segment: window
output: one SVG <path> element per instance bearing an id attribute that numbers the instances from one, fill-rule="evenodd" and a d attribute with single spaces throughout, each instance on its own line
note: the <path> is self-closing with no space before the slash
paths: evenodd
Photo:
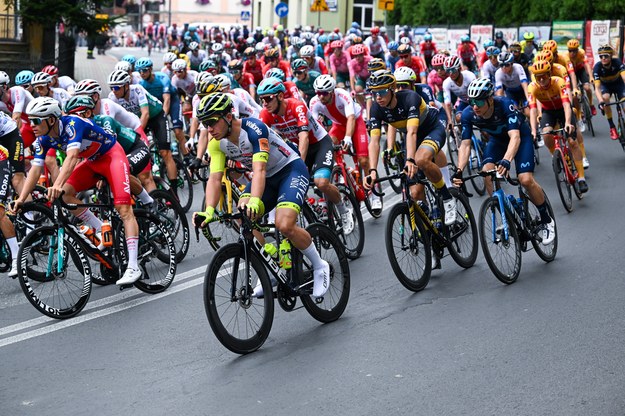
<path id="1" fill-rule="evenodd" d="M 361 25 L 361 29 L 365 31 L 373 27 L 373 14 L 374 0 L 356 0 L 353 7 L 353 21 L 357 22 Z"/>

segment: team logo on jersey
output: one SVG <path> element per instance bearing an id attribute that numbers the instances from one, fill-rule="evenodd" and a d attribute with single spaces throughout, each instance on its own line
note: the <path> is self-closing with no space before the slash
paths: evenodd
<path id="1" fill-rule="evenodd" d="M 259 141 L 259 146 L 261 151 L 265 152 L 269 152 L 270 149 L 268 139 L 262 138 L 260 138 Z"/>

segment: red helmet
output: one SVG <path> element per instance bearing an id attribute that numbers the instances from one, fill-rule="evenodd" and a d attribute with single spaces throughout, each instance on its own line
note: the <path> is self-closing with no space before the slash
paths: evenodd
<path id="1" fill-rule="evenodd" d="M 330 47 L 334 49 L 334 48 L 338 48 L 342 49 L 344 45 L 344 44 L 342 40 L 336 40 L 331 42 Z"/>
<path id="2" fill-rule="evenodd" d="M 351 47 L 351 55 L 354 56 L 362 55 L 365 53 L 365 49 L 364 45 L 360 44 L 356 44 Z"/>
<path id="3" fill-rule="evenodd" d="M 371 34 L 374 35 L 374 34 L 377 35 L 380 33 L 380 28 L 377 26 L 376 26 L 371 29 Z"/>
<path id="4" fill-rule="evenodd" d="M 338 34 L 340 32 L 340 28 L 336 27 L 333 31 Z"/>
<path id="5" fill-rule="evenodd" d="M 50 75 L 58 75 L 58 69 L 56 66 L 52 65 L 48 65 L 44 67 L 43 67 L 41 71 L 42 72 L 44 72 Z"/>
<path id="6" fill-rule="evenodd" d="M 453 55 L 455 56 L 450 56 L 445 59 L 444 66 L 445 70 L 452 69 L 460 70 L 461 66 L 461 62 L 459 58 L 460 57 Z"/>
<path id="7" fill-rule="evenodd" d="M 432 61 L 431 62 L 432 66 L 443 66 L 446 58 L 447 58 L 444 54 L 438 53 L 432 57 Z"/>
<path id="8" fill-rule="evenodd" d="M 318 30 L 318 34 L 321 35 L 323 35 L 325 32 L 323 28 L 319 28 Z"/>

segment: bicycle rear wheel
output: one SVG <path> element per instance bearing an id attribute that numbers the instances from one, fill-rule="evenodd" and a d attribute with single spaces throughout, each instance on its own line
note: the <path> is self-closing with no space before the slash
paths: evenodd
<path id="1" fill-rule="evenodd" d="M 401 172 L 404 166 L 404 157 L 401 148 L 396 141 L 393 148 L 394 157 L 387 161 L 384 157 L 383 160 L 383 165 L 387 176 L 393 175 Z M 389 180 L 389 183 L 394 192 L 400 194 L 402 190 L 401 180 L 399 178 L 394 180 Z"/>
<path id="2" fill-rule="evenodd" d="M 619 141 L 624 151 L 625 151 L 625 118 L 623 117 L 622 110 L 618 112 L 618 119 L 619 129 L 618 134 L 619 132 Z"/>
<path id="3" fill-rule="evenodd" d="M 594 126 L 593 128 L 592 119 L 592 114 L 588 97 L 583 89 L 581 94 L 582 100 L 582 108 L 584 117 L 584 121 L 587 126 L 593 137 L 595 137 Z"/>
<path id="4" fill-rule="evenodd" d="M 174 158 L 176 166 L 178 172 L 177 181 L 177 187 L 176 191 L 180 205 L 185 213 L 189 211 L 193 202 L 193 182 L 191 177 L 183 162 L 177 158 Z"/>
<path id="5" fill-rule="evenodd" d="M 28 300 L 37 310 L 43 314 L 56 319 L 64 319 L 72 317 L 78 314 L 88 302 L 91 291 L 91 270 L 89 262 L 78 242 L 77 238 L 69 229 L 65 229 L 64 237 L 62 242 L 58 242 L 57 228 L 52 226 L 42 226 L 30 233 L 22 240 L 18 254 L 19 261 L 18 278 L 21 287 Z M 60 259 L 63 264 L 59 273 L 58 269 L 58 263 Z"/>
<path id="6" fill-rule="evenodd" d="M 499 201 L 497 197 L 490 197 L 484 201 L 481 207 L 480 214 L 480 239 L 484 256 L 490 269 L 501 282 L 506 284 L 510 284 L 515 282 L 520 274 L 522 253 L 519 237 L 514 223 L 510 216 L 506 214 L 508 226 L 508 239 L 505 238 L 502 214 L 500 210 Z"/>
<path id="7" fill-rule="evenodd" d="M 335 230 L 339 240 L 344 246 L 347 257 L 352 260 L 357 259 L 362 253 L 365 241 L 365 231 L 363 218 L 358 204 L 354 196 L 345 186 L 339 185 L 339 191 L 346 210 L 351 213 L 351 222 L 354 224 L 351 230 L 346 228 L 346 224 L 343 224 L 342 218 L 336 206 L 332 203 L 332 215 L 328 220 L 328 224 L 331 224 L 330 228 Z"/>
<path id="8" fill-rule="evenodd" d="M 321 258 L 329 263 L 330 269 L 330 286 L 322 298 L 315 299 L 308 295 L 301 295 L 301 299 L 305 308 L 314 319 L 324 323 L 332 322 L 340 318 L 347 305 L 350 293 L 350 272 L 348 260 L 344 250 L 335 233 L 325 225 L 316 223 L 309 225 L 306 229 L 311 236 Z M 291 254 L 295 256 L 293 264 L 299 265 L 296 275 L 300 278 L 299 286 L 313 279 L 313 270 L 310 261 L 301 254 L 298 250 L 294 249 Z M 312 293 L 312 284 L 310 284 L 310 293 Z"/>
<path id="9" fill-rule="evenodd" d="M 271 283 L 264 265 L 255 252 L 249 252 L 249 271 L 246 270 L 245 257 L 241 245 L 234 243 L 224 246 L 218 250 L 207 268 L 203 287 L 205 312 L 210 325 L 217 339 L 230 351 L 240 354 L 250 353 L 260 348 L 266 340 L 272 327 L 274 311 L 274 306 Z M 253 289 L 260 280 L 265 296 L 260 299 L 252 297 Z"/>
<path id="10" fill-rule="evenodd" d="M 456 168 L 458 163 L 458 144 L 457 140 L 450 130 L 447 130 L 447 151 L 450 163 Z"/>
<path id="11" fill-rule="evenodd" d="M 571 174 L 573 178 L 573 184 L 570 186 L 575 194 L 578 200 L 581 200 L 583 197 L 583 193 L 580 191 L 578 179 L 579 175 L 576 164 L 573 162 L 573 156 L 572 152 L 569 147 L 567 151 L 568 153 L 568 160 L 572 161 L 569 165 L 569 169 L 571 170 Z"/>
<path id="12" fill-rule="evenodd" d="M 483 156 L 482 149 L 477 143 L 472 141 L 471 146 L 469 161 L 467 166 L 469 175 L 475 175 L 480 172 L 482 168 L 481 163 Z M 485 181 L 484 177 L 480 176 L 475 176 L 470 179 L 473 187 L 478 195 L 483 196 L 486 191 Z"/>
<path id="13" fill-rule="evenodd" d="M 158 217 L 160 221 L 164 223 L 174 239 L 174 243 L 176 248 L 176 262 L 179 263 L 185 258 L 189 248 L 190 240 L 190 234 L 188 220 L 177 199 L 170 193 L 170 192 L 156 189 L 149 194 L 154 200 L 155 207 L 154 212 Z"/>
<path id="14" fill-rule="evenodd" d="M 571 187 L 568 182 L 565 167 L 565 163 L 563 155 L 560 149 L 555 149 L 552 158 L 552 165 L 555 176 L 558 192 L 565 209 L 568 213 L 572 211 L 572 198 Z"/>
<path id="15" fill-rule="evenodd" d="M 420 218 L 415 214 L 416 229 L 412 231 L 409 209 L 405 202 L 400 202 L 391 208 L 385 230 L 385 242 L 388 259 L 394 272 L 401 284 L 409 290 L 416 292 L 424 289 L 429 283 L 432 265 L 431 244 Z"/>
<path id="16" fill-rule="evenodd" d="M 450 192 L 457 200 L 457 219 L 455 223 L 450 226 L 444 226 L 448 239 L 449 237 L 450 243 L 447 247 L 451 256 L 458 265 L 464 268 L 468 268 L 473 266 L 476 260 L 478 251 L 478 231 L 473 212 L 467 197 L 453 188 Z"/>
<path id="17" fill-rule="evenodd" d="M 540 214 L 537 207 L 530 201 L 527 195 L 523 194 L 523 204 L 526 215 L 526 223 L 531 236 L 531 243 L 539 257 L 546 262 L 550 262 L 554 260 L 557 252 L 558 241 L 557 222 L 555 228 L 555 239 L 549 245 L 544 245 L 537 237 L 537 229 L 542 223 Z M 555 223 L 555 218 L 551 204 L 546 194 L 544 194 L 545 200 L 547 203 L 548 212 Z"/>

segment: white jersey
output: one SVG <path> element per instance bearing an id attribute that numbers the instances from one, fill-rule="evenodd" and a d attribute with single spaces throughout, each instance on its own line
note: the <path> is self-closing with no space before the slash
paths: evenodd
<path id="1" fill-rule="evenodd" d="M 177 74 L 174 74 L 171 81 L 173 87 L 180 90 L 184 91 L 187 99 L 191 99 L 195 93 L 195 80 L 197 76 L 197 72 L 192 70 L 187 70 L 186 77 L 184 78 L 179 78 Z"/>
<path id="2" fill-rule="evenodd" d="M 68 76 L 61 76 L 59 77 L 58 78 L 58 86 L 63 89 L 67 91 L 68 93 L 73 94 L 74 89 L 77 82 L 70 77 Z"/>
<path id="3" fill-rule="evenodd" d="M 255 110 L 255 114 L 252 116 L 258 118 L 262 109 L 262 108 L 251 96 L 247 91 L 241 88 L 234 88 L 232 91 L 233 94 L 238 97 Z"/>
<path id="4" fill-rule="evenodd" d="M 143 80 L 142 79 L 139 73 L 135 71 L 130 74 L 131 76 L 131 84 L 141 84 L 139 83 Z"/>
<path id="5" fill-rule="evenodd" d="M 372 37 L 370 36 L 363 41 L 363 44 L 369 49 L 370 55 L 375 56 L 379 55 L 386 52 L 387 48 L 385 40 L 380 36 L 377 37 L 377 41 L 374 42 Z"/>
<path id="6" fill-rule="evenodd" d="M 167 75 L 170 79 L 170 81 L 174 74 L 167 66 L 163 66 L 160 71 L 161 72 Z"/>
<path id="7" fill-rule="evenodd" d="M 463 70 L 461 73 L 463 77 L 462 85 L 458 86 L 455 81 L 452 80 L 450 76 L 443 81 L 443 88 L 444 104 L 451 104 L 451 93 L 457 96 L 459 100 L 468 103 L 469 99 L 467 93 L 468 87 L 471 82 L 476 79 L 475 75 L 472 71 Z"/>
<path id="8" fill-rule="evenodd" d="M 527 77 L 523 67 L 519 63 L 514 63 L 512 67 L 512 71 L 509 75 L 504 72 L 502 67 L 496 70 L 495 77 L 495 91 L 503 88 L 508 89 L 517 89 L 521 88 L 521 83 L 528 83 Z"/>
<path id="9" fill-rule="evenodd" d="M 154 112 L 157 112 L 159 105 L 162 111 L 162 103 L 157 98 L 152 96 L 140 85 L 131 84 L 129 87 L 129 92 L 128 99 L 122 98 L 117 99 L 112 91 L 109 95 L 109 98 L 123 107 L 123 108 L 139 117 L 141 116 L 141 108 L 146 107 L 150 110 L 154 109 Z M 150 111 L 150 116 L 153 116 L 152 111 Z"/>
<path id="10" fill-rule="evenodd" d="M 260 111 L 256 112 L 254 108 L 249 105 L 243 100 L 237 96 L 231 93 L 226 93 L 226 95 L 230 97 L 233 103 L 233 113 L 234 117 L 238 119 L 251 117 L 258 118 L 260 114 Z M 197 108 L 201 99 L 197 94 L 193 99 L 192 104 L 193 112 L 192 117 L 197 118 Z M 204 130 L 206 129 L 202 123 L 200 123 L 200 130 Z"/>
<path id="11" fill-rule="evenodd" d="M 0 138 L 17 129 L 17 124 L 10 116 L 3 112 L 0 112 Z"/>
<path id="12" fill-rule="evenodd" d="M 123 108 L 122 106 L 111 100 L 107 98 L 102 98 L 100 101 L 100 115 L 105 115 L 111 117 L 124 126 L 135 130 L 141 126 L 141 122 L 139 117 Z"/>
<path id="13" fill-rule="evenodd" d="M 21 86 L 14 86 L 9 89 L 10 95 L 10 99 L 8 103 L 0 102 L 0 110 L 9 113 L 22 113 L 22 118 L 27 120 L 27 116 L 24 112 L 26 107 L 33 98 L 31 94 Z"/>
<path id="14" fill-rule="evenodd" d="M 353 100 L 350 94 L 345 90 L 337 87 L 334 91 L 334 98 L 330 104 L 326 105 L 322 104 L 318 96 L 315 95 L 310 102 L 309 107 L 315 119 L 319 119 L 319 115 L 322 115 L 326 118 L 337 124 L 346 125 L 348 117 L 352 115 L 358 118 L 361 116 L 362 110 L 361 106 Z"/>
<path id="15" fill-rule="evenodd" d="M 194 67 L 198 67 L 203 61 L 207 59 L 207 52 L 201 49 L 198 49 L 198 53 L 197 56 L 191 52 L 187 53 L 187 56 L 189 59 L 190 64 Z"/>
<path id="16" fill-rule="evenodd" d="M 481 77 L 489 78 L 493 83 L 495 80 L 495 74 L 497 70 L 500 67 L 493 65 L 493 63 L 489 60 L 487 60 L 483 65 L 481 71 Z"/>
<path id="17" fill-rule="evenodd" d="M 65 90 L 61 88 L 52 88 L 51 86 L 50 90 L 52 91 L 52 97 L 60 103 L 61 109 L 65 108 L 65 104 L 71 97 L 71 95 Z"/>

